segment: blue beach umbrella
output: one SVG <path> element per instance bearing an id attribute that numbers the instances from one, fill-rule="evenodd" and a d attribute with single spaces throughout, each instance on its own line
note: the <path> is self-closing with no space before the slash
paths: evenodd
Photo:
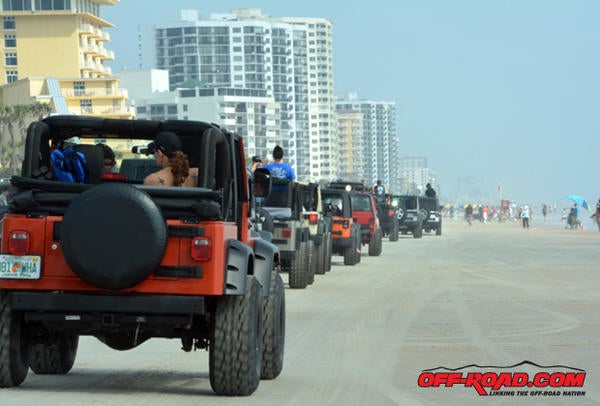
<path id="1" fill-rule="evenodd" d="M 567 197 L 576 203 L 580 206 L 589 211 L 590 210 L 588 205 L 584 198 L 580 196 L 576 195 L 567 195 L 569 196 Z"/>

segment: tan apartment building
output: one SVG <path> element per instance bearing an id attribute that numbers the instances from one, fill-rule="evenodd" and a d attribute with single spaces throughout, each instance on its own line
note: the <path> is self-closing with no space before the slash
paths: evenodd
<path id="1" fill-rule="evenodd" d="M 337 122 L 337 131 L 339 138 L 339 177 L 344 180 L 360 182 L 364 177 L 364 172 L 365 156 L 363 150 L 363 115 L 360 111 L 352 110 L 339 110 L 336 112 Z"/>
<path id="2" fill-rule="evenodd" d="M 118 5 L 119 0 L 11 0 L 0 3 L 2 42 L 0 52 L 0 100 L 6 104 L 21 104 L 25 102 L 45 101 L 52 104 L 55 112 L 63 114 L 80 114 L 120 118 L 132 118 L 132 114 L 126 106 L 127 93 L 119 87 L 119 80 L 111 76 L 111 68 L 103 64 L 114 59 L 114 53 L 103 46 L 110 40 L 110 35 L 103 29 L 114 26 L 100 17 L 100 7 Z"/>

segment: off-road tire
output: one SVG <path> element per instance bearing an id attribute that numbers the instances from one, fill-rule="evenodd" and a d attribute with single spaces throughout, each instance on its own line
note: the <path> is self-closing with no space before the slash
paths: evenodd
<path id="1" fill-rule="evenodd" d="M 442 234 L 442 226 L 441 221 L 436 230 L 436 236 L 441 236 Z"/>
<path id="2" fill-rule="evenodd" d="M 325 237 L 326 239 L 326 235 L 327 234 L 323 235 L 322 243 L 318 246 L 316 250 L 317 264 L 315 271 L 315 273 L 321 275 L 325 274 L 326 270 L 326 252 L 327 248 L 326 243 Z"/>
<path id="3" fill-rule="evenodd" d="M 414 228 L 412 232 L 413 236 L 413 238 L 421 238 L 423 234 L 423 228 L 421 223 Z"/>
<path id="4" fill-rule="evenodd" d="M 311 285 L 314 283 L 316 270 L 318 263 L 318 259 L 317 255 L 318 255 L 315 244 L 312 240 L 308 240 L 306 244 L 307 244 L 308 266 L 308 284 Z"/>
<path id="5" fill-rule="evenodd" d="M 24 322 L 21 314 L 12 311 L 11 298 L 11 294 L 7 291 L 0 290 L 0 387 L 12 387 L 19 386 L 25 379 L 27 375 L 29 367 L 29 350 L 28 342 L 23 331 L 23 326 Z"/>
<path id="6" fill-rule="evenodd" d="M 382 250 L 382 233 L 381 229 L 377 229 L 372 237 L 370 241 L 369 246 L 368 252 L 369 256 L 378 256 L 381 254 Z"/>
<path id="7" fill-rule="evenodd" d="M 270 296 L 262 298 L 263 330 L 263 349 L 261 369 L 261 379 L 274 379 L 278 377 L 282 370 L 283 364 L 285 337 L 285 298 L 283 282 L 278 268 L 272 270 L 270 285 Z"/>
<path id="8" fill-rule="evenodd" d="M 354 263 L 357 264 L 361 262 L 362 256 L 362 244 L 359 238 L 358 240 L 357 238 L 356 242 L 355 259 Z"/>
<path id="9" fill-rule="evenodd" d="M 398 241 L 399 237 L 399 227 L 397 222 L 394 222 L 389 235 L 389 241 L 396 242 L 394 241 Z"/>
<path id="10" fill-rule="evenodd" d="M 327 237 L 326 239 L 327 241 L 325 259 L 325 268 L 326 272 L 330 271 L 332 268 L 333 243 L 333 241 L 331 233 L 327 233 Z"/>
<path id="11" fill-rule="evenodd" d="M 307 262 L 306 253 L 306 246 L 303 241 L 300 245 L 300 249 L 296 253 L 295 258 L 290 262 L 289 273 L 289 284 L 290 288 L 297 289 L 303 289 L 307 287 L 308 283 L 308 269 L 305 263 Z"/>
<path id="12" fill-rule="evenodd" d="M 343 252 L 344 261 L 344 265 L 346 265 L 351 266 L 356 264 L 356 254 L 357 248 L 356 239 L 353 239 L 353 241 L 351 245 L 347 247 L 344 248 L 344 254 Z"/>
<path id="13" fill-rule="evenodd" d="M 263 344 L 262 307 L 259 282 L 252 276 L 247 276 L 246 294 L 237 296 L 223 296 L 217 299 L 211 331 L 211 338 L 209 348 L 209 374 L 211 387 L 216 394 L 231 396 L 248 396 L 256 390 L 260 382 Z"/>
<path id="14" fill-rule="evenodd" d="M 58 334 L 52 338 L 49 342 L 39 343 L 32 343 L 30 350 L 30 367 L 36 374 L 63 375 L 68 373 L 72 368 L 76 357 L 79 339 L 79 335 L 74 335 Z"/>

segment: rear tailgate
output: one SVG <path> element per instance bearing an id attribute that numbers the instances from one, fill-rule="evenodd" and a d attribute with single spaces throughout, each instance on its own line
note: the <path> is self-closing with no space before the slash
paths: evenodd
<path id="1" fill-rule="evenodd" d="M 181 229 L 201 228 L 204 236 L 211 241 L 222 241 L 226 244 L 228 239 L 235 239 L 237 235 L 237 227 L 232 223 L 213 222 L 209 221 L 191 225 L 178 220 L 167 220 L 168 236 L 166 249 L 159 267 L 140 283 L 131 288 L 119 290 L 123 292 L 208 295 L 218 295 L 224 292 L 225 265 L 224 263 L 226 256 L 217 253 L 227 249 L 227 246 L 211 246 L 212 252 L 210 259 L 199 262 L 193 259 L 191 253 L 192 240 L 191 233 L 181 233 Z M 7 237 L 15 230 L 26 232 L 29 236 L 27 255 L 38 257 L 41 264 L 41 271 L 38 279 L 0 278 L 0 288 L 5 289 L 82 291 L 100 291 L 104 290 L 83 281 L 70 269 L 63 255 L 59 241 L 59 233 L 62 216 L 28 217 L 24 215 L 8 214 L 3 220 L 3 235 Z M 9 254 L 9 238 L 3 238 L 1 248 L 2 254 Z M 98 243 L 98 249 L 103 250 L 102 244 Z M 18 256 L 9 256 L 8 258 L 18 258 Z M 104 254 L 110 257 L 110 251 Z"/>

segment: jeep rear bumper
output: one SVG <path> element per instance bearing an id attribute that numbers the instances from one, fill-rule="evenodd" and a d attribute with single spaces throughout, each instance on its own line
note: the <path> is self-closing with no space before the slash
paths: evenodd
<path id="1" fill-rule="evenodd" d="M 80 313 L 108 313 L 169 314 L 206 314 L 206 309 L 205 297 L 201 296 L 149 295 L 126 296 L 122 295 L 106 296 L 75 293 L 31 292 L 14 291 L 12 295 L 12 306 L 14 310 L 26 311 L 75 314 Z"/>

